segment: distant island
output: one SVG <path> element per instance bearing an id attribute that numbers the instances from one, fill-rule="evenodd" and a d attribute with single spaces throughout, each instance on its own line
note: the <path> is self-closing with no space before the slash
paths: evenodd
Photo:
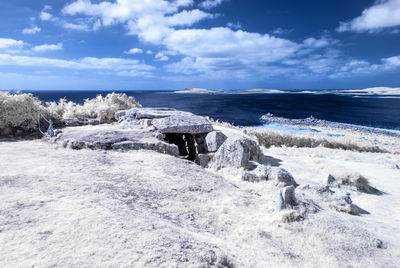
<path id="1" fill-rule="evenodd" d="M 212 90 L 200 88 L 187 88 L 183 90 L 174 91 L 174 93 L 185 94 L 194 94 L 192 93 L 201 94 L 237 94 L 260 93 L 294 93 L 301 94 L 299 93 L 316 94 L 336 94 L 347 95 L 345 94 L 354 95 L 370 95 L 393 96 L 400 96 L 400 88 L 382 87 L 372 87 L 374 88 L 356 89 L 349 89 L 341 90 L 343 89 L 327 90 L 293 90 L 271 89 L 262 89 L 258 88 L 254 89 L 238 90 Z"/>

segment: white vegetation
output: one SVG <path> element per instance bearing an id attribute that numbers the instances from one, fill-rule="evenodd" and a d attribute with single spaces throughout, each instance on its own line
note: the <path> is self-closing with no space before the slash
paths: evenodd
<path id="1" fill-rule="evenodd" d="M 101 95 L 97 95 L 97 97 L 93 99 L 86 99 L 83 105 L 77 104 L 73 102 L 69 101 L 69 102 L 64 99 L 60 99 L 58 103 L 54 102 L 50 102 L 46 103 L 47 108 L 53 117 L 61 119 L 82 118 L 87 118 L 98 119 L 101 123 L 109 122 L 113 121 L 115 113 L 119 110 L 124 110 L 133 108 L 142 106 L 136 102 L 134 98 L 123 93 L 112 93 L 108 94 L 104 97 Z"/>
<path id="2" fill-rule="evenodd" d="M 314 148 L 319 146 L 334 149 L 352 150 L 362 152 L 387 152 L 386 148 L 384 149 L 377 146 L 373 143 L 367 140 L 360 140 L 359 138 L 347 137 L 333 137 L 310 133 L 299 133 L 295 134 L 288 132 L 269 129 L 251 128 L 246 128 L 249 134 L 256 136 L 260 144 L 268 148 L 272 146 L 276 146 L 301 147 Z"/>
<path id="3" fill-rule="evenodd" d="M 114 120 L 114 115 L 116 111 L 138 107 L 142 106 L 136 102 L 134 98 L 122 93 L 112 93 L 108 94 L 104 97 L 100 95 L 93 99 L 86 99 L 83 105 L 78 104 L 61 98 L 58 103 L 54 102 L 49 102 L 45 105 L 36 97 L 29 93 L 20 93 L 0 92 L 0 135 L 10 135 L 16 130 L 20 130 L 24 132 L 31 132 L 37 130 L 37 121 L 40 109 L 47 117 L 55 119 L 86 118 L 97 119 L 102 123 L 110 122 Z"/>
<path id="4" fill-rule="evenodd" d="M 31 94 L 22 94 L 18 93 L 16 94 L 12 94 L 9 92 L 0 92 L 0 133 L 8 134 L 12 129 L 18 129 L 24 131 L 29 131 L 33 130 L 37 128 L 37 121 L 39 110 L 43 108 L 39 99 L 35 97 Z"/>

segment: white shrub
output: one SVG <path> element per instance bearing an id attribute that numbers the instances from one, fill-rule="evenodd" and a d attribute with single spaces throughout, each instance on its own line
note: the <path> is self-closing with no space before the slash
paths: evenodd
<path id="1" fill-rule="evenodd" d="M 20 93 L 0 92 L 0 132 L 7 133 L 14 129 L 18 129 L 26 132 L 31 131 L 37 129 L 37 121 L 39 110 L 43 108 L 39 99 L 27 93 L 22 94 Z"/>
<path id="2" fill-rule="evenodd" d="M 99 94 L 96 98 L 92 99 L 86 99 L 83 105 L 80 105 L 70 101 L 68 102 L 64 99 L 60 99 L 58 103 L 52 102 L 46 103 L 48 110 L 52 116 L 52 117 L 61 119 L 80 118 L 86 118 L 99 119 L 101 123 L 110 122 L 114 120 L 115 113 L 119 110 L 124 110 L 133 108 L 142 106 L 136 102 L 134 98 L 123 93 L 110 93 L 104 97 Z"/>
<path id="3" fill-rule="evenodd" d="M 38 98 L 29 93 L 20 93 L 0 92 L 0 135 L 10 135 L 16 130 L 21 130 L 24 132 L 31 132 L 38 129 L 37 121 L 40 109 L 46 118 L 59 119 L 65 119 L 76 118 L 83 119 L 88 118 L 100 120 L 101 123 L 110 122 L 114 120 L 115 111 L 128 109 L 136 107 L 142 107 L 136 102 L 134 98 L 121 93 L 114 93 L 108 94 L 104 97 L 100 95 L 93 99 L 86 99 L 83 106 L 70 101 L 69 102 L 64 99 L 60 99 L 58 103 L 54 102 L 47 102 L 45 108 Z"/>

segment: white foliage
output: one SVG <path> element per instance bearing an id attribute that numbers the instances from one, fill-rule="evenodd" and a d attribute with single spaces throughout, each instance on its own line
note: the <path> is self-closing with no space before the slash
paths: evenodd
<path id="1" fill-rule="evenodd" d="M 26 132 L 37 130 L 37 121 L 40 109 L 45 116 L 55 119 L 86 118 L 98 119 L 102 123 L 110 122 L 114 120 L 115 111 L 128 109 L 136 107 L 142 107 L 136 102 L 134 98 L 122 93 L 112 93 L 108 94 L 104 97 L 100 95 L 93 99 L 86 99 L 83 105 L 78 104 L 61 98 L 58 103 L 54 102 L 48 102 L 44 107 L 38 98 L 28 93 L 20 93 L 0 92 L 0 134 L 11 134 L 13 129 L 19 129 Z"/>
<path id="2" fill-rule="evenodd" d="M 104 97 L 99 94 L 96 98 L 92 99 L 86 99 L 83 105 L 77 104 L 73 102 L 69 101 L 69 102 L 64 99 L 60 99 L 58 103 L 52 102 L 46 103 L 48 111 L 50 112 L 53 117 L 61 119 L 80 118 L 86 118 L 99 119 L 101 123 L 109 122 L 113 121 L 115 113 L 119 110 L 124 110 L 137 107 L 141 107 L 141 105 L 136 102 L 134 98 L 123 93 L 110 93 Z"/>
<path id="3" fill-rule="evenodd" d="M 9 92 L 0 92 L 0 129 L 6 130 L 12 128 L 18 128 L 24 131 L 29 131 L 37 129 L 37 121 L 39 110 L 42 108 L 40 100 L 31 94 L 23 93 L 12 94 Z"/>

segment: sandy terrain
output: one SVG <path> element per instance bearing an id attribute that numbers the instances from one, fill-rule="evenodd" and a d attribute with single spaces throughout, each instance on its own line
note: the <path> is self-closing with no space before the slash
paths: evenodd
<path id="1" fill-rule="evenodd" d="M 264 151 L 291 172 L 299 183 L 318 183 L 325 179 L 330 170 L 353 170 L 364 173 L 373 186 L 386 193 L 382 196 L 353 192 L 351 197 L 356 204 L 368 211 L 369 215 L 355 216 L 327 209 L 309 215 L 302 221 L 287 223 L 283 221 L 286 212 L 274 213 L 272 199 L 278 188 L 269 182 L 252 183 L 241 181 L 236 170 L 206 170 L 188 161 L 150 151 L 120 152 L 64 149 L 39 140 L 0 143 L 0 263 L 1 267 L 226 267 L 397 267 L 400 260 L 400 236 L 398 231 L 400 192 L 400 172 L 394 164 L 400 163 L 399 156 L 390 154 L 357 153 L 321 148 L 312 149 L 272 148 Z"/>

